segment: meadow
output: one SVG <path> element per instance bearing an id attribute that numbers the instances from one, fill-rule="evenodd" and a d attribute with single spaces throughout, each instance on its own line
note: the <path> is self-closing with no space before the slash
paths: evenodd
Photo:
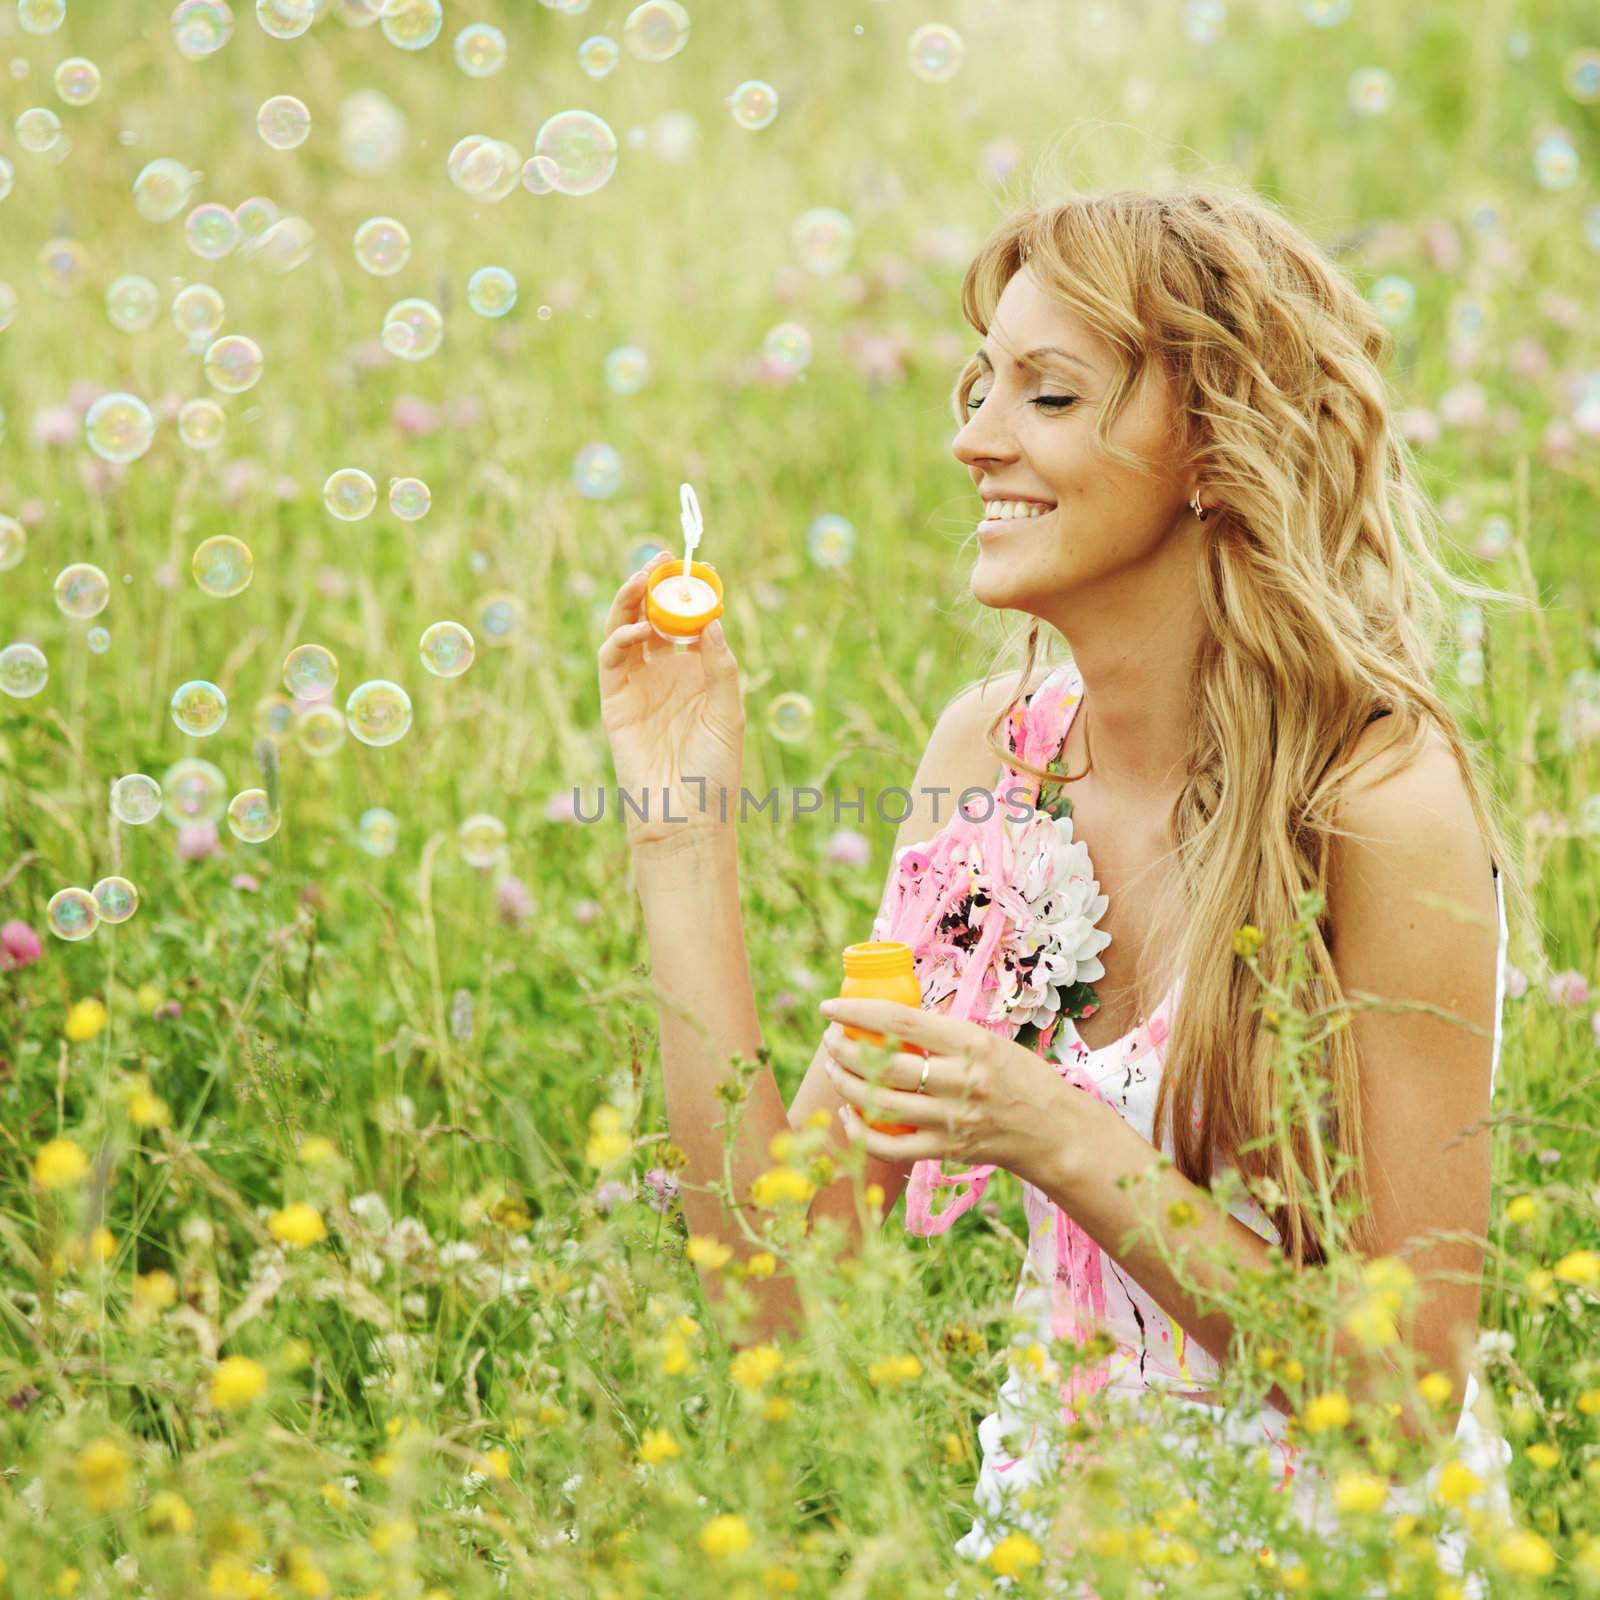
<path id="1" fill-rule="evenodd" d="M 504 1593 L 665 1596 L 1046 1594 L 1066 1570 L 1105 1595 L 1465 1595 L 1431 1543 L 1451 1525 L 1492 1595 L 1600 1592 L 1596 916 L 1600 427 L 1600 25 L 1577 0 L 1376 6 L 1369 0 L 760 0 L 719 8 L 442 0 L 5 0 L 0 13 L 0 1591 L 0 1596 L 468 1600 Z M 1020 1531 L 973 1564 L 951 1549 L 973 1520 L 979 1420 L 1009 1372 L 1054 1360 L 1010 1310 L 1027 1224 L 1010 1175 L 946 1238 L 913 1240 L 894 1214 L 846 1261 L 804 1206 L 836 1172 L 811 1124 L 780 1145 L 745 1218 L 768 1246 L 708 1301 L 699 1280 L 727 1248 L 685 1228 L 638 905 L 617 812 L 583 823 L 611 778 L 594 662 L 615 588 L 660 548 L 680 548 L 679 484 L 694 485 L 744 679 L 748 789 L 908 785 L 938 710 L 1009 634 L 968 595 L 975 497 L 951 451 L 951 388 L 977 337 L 959 314 L 961 272 L 990 224 L 1027 198 L 1196 177 L 1253 185 L 1328 247 L 1395 329 L 1392 394 L 1460 572 L 1532 603 L 1452 610 L 1438 677 L 1511 809 L 1542 928 L 1511 927 L 1478 1365 L 1484 1403 L 1513 1445 L 1509 1520 L 1489 1515 L 1471 1473 L 1446 1469 L 1422 1514 L 1376 1513 L 1397 1446 L 1382 1410 L 1352 1419 L 1325 1349 L 1335 1287 L 1280 1278 L 1241 1288 L 1251 1356 L 1227 1369 L 1232 1400 L 1292 1378 L 1307 1446 L 1338 1486 L 1338 1542 L 1282 1522 L 1251 1454 L 1206 1443 L 1208 1487 L 1139 1429 L 1096 1466 L 1039 1492 L 1078 1532 L 1068 1566 Z M 744 919 L 769 1060 L 788 1102 L 815 1047 L 844 945 L 869 936 L 895 828 L 867 814 L 760 817 L 742 832 Z M 753 1276 L 784 1260 L 808 1285 L 805 1337 L 736 1349 Z"/>

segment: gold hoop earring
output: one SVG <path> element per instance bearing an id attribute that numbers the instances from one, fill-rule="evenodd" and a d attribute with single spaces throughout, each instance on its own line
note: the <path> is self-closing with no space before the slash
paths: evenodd
<path id="1" fill-rule="evenodd" d="M 1200 502 L 1199 490 L 1197 488 L 1189 504 L 1197 519 L 1203 522 L 1209 514 L 1207 509 L 1203 508 Z"/>

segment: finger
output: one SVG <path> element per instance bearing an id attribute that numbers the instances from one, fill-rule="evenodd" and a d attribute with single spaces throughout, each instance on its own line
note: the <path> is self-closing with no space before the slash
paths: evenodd
<path id="1" fill-rule="evenodd" d="M 970 1041 L 974 1024 L 947 1016 L 940 1012 L 911 1007 L 896 1001 L 856 998 L 837 998 L 822 1002 L 818 1009 L 827 1020 L 840 1022 L 933 1051 L 957 1055 Z"/>
<path id="2" fill-rule="evenodd" d="M 636 621 L 641 614 L 648 576 L 662 562 L 672 559 L 668 551 L 659 553 L 629 577 L 619 588 L 608 612 L 605 631 L 609 634 L 618 627 Z"/>
<path id="3" fill-rule="evenodd" d="M 846 1036 L 841 1025 L 834 1023 L 825 1033 L 823 1041 L 828 1056 L 859 1078 L 867 1079 L 870 1075 L 887 1086 L 915 1091 L 924 1083 L 923 1093 L 943 1093 L 951 1082 L 958 1081 L 957 1063 L 946 1057 L 902 1051 L 892 1053 L 880 1069 L 869 1065 L 868 1052 L 878 1049 L 868 1041 L 852 1040 Z M 924 1084 L 925 1066 L 928 1075 Z"/>
<path id="4" fill-rule="evenodd" d="M 885 1134 L 873 1128 L 859 1113 L 847 1106 L 840 1109 L 840 1115 L 851 1145 L 859 1144 L 870 1157 L 895 1165 L 908 1167 L 921 1160 L 941 1160 L 948 1154 L 948 1138 L 934 1130 L 921 1130 L 912 1134 Z"/>
<path id="5" fill-rule="evenodd" d="M 922 1129 L 940 1126 L 940 1102 L 927 1093 L 916 1093 L 872 1083 L 829 1060 L 826 1065 L 829 1081 L 842 1100 L 878 1120 L 896 1121 Z"/>
<path id="6" fill-rule="evenodd" d="M 634 653 L 653 632 L 651 624 L 646 620 L 616 628 L 606 639 L 598 652 L 600 687 L 602 698 L 618 691 L 624 686 L 627 664 Z"/>

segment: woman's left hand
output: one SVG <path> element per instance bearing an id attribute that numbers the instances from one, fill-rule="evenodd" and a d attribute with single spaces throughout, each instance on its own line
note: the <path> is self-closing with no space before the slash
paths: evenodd
<path id="1" fill-rule="evenodd" d="M 1071 1086 L 1034 1052 L 975 1023 L 885 1000 L 836 998 L 820 1008 L 831 1024 L 824 1036 L 830 1082 L 843 1100 L 860 1112 L 847 1120 L 852 1141 L 861 1141 L 869 1155 L 901 1165 L 927 1159 L 997 1166 L 1045 1189 L 1089 1134 L 1099 1102 Z M 876 1083 L 865 1078 L 865 1056 L 875 1046 L 845 1037 L 844 1024 L 884 1036 L 888 1045 L 896 1041 L 922 1047 L 927 1057 L 896 1049 Z M 865 1118 L 916 1128 L 912 1134 L 884 1134 L 869 1127 Z M 915 1092 L 926 1065 L 928 1075 L 922 1093 Z"/>

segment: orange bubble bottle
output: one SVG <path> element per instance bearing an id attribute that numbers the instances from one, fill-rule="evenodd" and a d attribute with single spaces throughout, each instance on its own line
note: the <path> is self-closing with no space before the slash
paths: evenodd
<path id="1" fill-rule="evenodd" d="M 902 941 L 873 941 L 853 944 L 843 950 L 844 979 L 838 997 L 892 1000 L 917 1009 L 921 1004 L 921 988 L 914 971 L 913 950 Z M 886 1044 L 884 1035 L 841 1024 L 846 1037 L 879 1046 Z M 908 1125 L 868 1122 L 869 1126 L 880 1133 L 896 1135 L 920 1131 Z M 926 1057 L 928 1050 L 903 1039 L 898 1048 L 905 1053 Z"/>

